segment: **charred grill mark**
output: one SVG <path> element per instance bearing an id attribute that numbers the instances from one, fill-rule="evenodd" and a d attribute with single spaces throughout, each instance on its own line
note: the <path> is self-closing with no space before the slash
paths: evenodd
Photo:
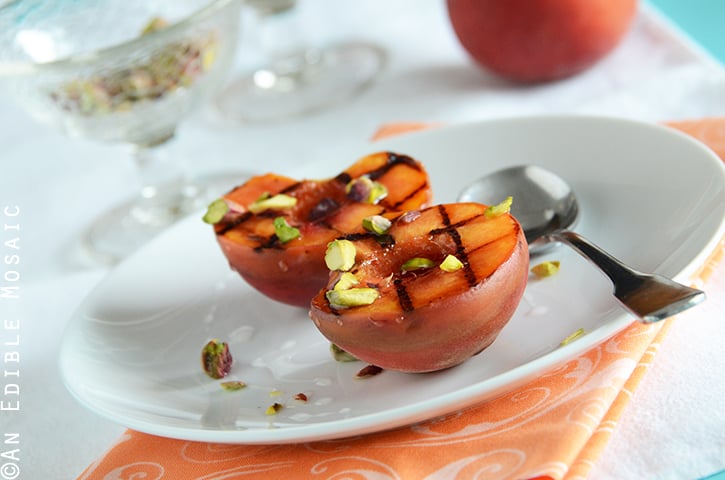
<path id="1" fill-rule="evenodd" d="M 399 165 L 405 165 L 417 171 L 421 172 L 421 167 L 416 160 L 406 155 L 401 155 L 391 152 L 385 152 L 387 159 L 385 163 L 379 167 L 364 174 L 372 180 L 378 180 L 386 174 L 392 169 Z M 334 180 L 339 183 L 346 185 L 352 180 L 352 176 L 346 172 L 342 172 L 335 177 Z M 426 187 L 424 185 L 420 188 Z"/>
<path id="2" fill-rule="evenodd" d="M 393 152 L 386 152 L 387 157 L 387 163 L 378 168 L 368 173 L 369 178 L 372 180 L 376 180 L 385 175 L 390 170 L 396 166 L 402 164 L 406 165 L 416 170 L 420 171 L 421 169 L 420 165 L 412 158 L 406 155 L 400 155 Z"/>
<path id="3" fill-rule="evenodd" d="M 292 192 L 298 188 L 302 185 L 302 182 L 297 182 L 281 190 L 279 193 L 286 194 L 288 194 Z"/>
<path id="4" fill-rule="evenodd" d="M 352 179 L 351 175 L 345 172 L 341 173 L 335 177 L 335 181 L 344 185 L 347 185 Z"/>
<path id="5" fill-rule="evenodd" d="M 259 238 L 259 243 L 260 243 L 257 247 L 253 247 L 255 252 L 260 252 L 266 249 L 281 248 L 281 245 L 277 236 L 273 234 L 271 237 L 265 238 Z"/>
<path id="6" fill-rule="evenodd" d="M 479 245 L 471 251 L 471 253 L 475 252 L 488 246 L 496 243 L 502 239 L 506 238 L 509 236 L 505 234 L 502 234 L 502 235 L 491 240 L 485 243 Z M 520 226 L 516 225 L 515 226 L 515 230 L 514 234 L 517 236 L 519 233 Z"/>
<path id="7" fill-rule="evenodd" d="M 457 229 L 457 226 L 463 224 L 460 222 L 456 225 L 452 225 L 444 205 L 439 205 L 438 210 L 441 216 L 444 225 L 444 229 L 437 229 L 436 233 L 445 233 L 450 236 L 456 246 L 455 256 L 463 263 L 463 267 L 464 275 L 470 287 L 475 286 L 478 282 L 475 273 L 470 264 L 469 259 L 464 247 L 460 234 Z M 431 230 L 431 234 L 435 233 Z"/>
<path id="8" fill-rule="evenodd" d="M 468 256 L 465 251 L 462 242 L 459 232 L 455 229 L 451 229 L 448 233 L 454 241 L 456 245 L 456 251 L 455 255 L 463 264 L 465 277 L 470 287 L 472 287 L 476 285 L 478 281 L 469 261 Z"/>
<path id="9" fill-rule="evenodd" d="M 428 187 L 428 183 L 429 182 L 425 181 L 406 196 L 393 204 L 389 204 L 387 208 L 395 209 L 417 195 L 418 193 L 422 191 Z"/>
<path id="10" fill-rule="evenodd" d="M 215 233 L 218 235 L 223 235 L 250 219 L 254 215 L 251 211 L 246 211 L 226 224 L 218 224 L 215 228 Z M 289 194 L 301 186 L 303 182 L 297 182 L 281 190 L 279 193 Z M 271 210 L 258 213 L 257 216 L 269 218 L 273 218 L 279 215 L 279 213 L 275 211 Z M 236 187 L 230 191 L 234 191 L 237 187 Z"/>
<path id="11" fill-rule="evenodd" d="M 399 303 L 403 312 L 410 312 L 414 310 L 412 302 L 405 286 L 403 282 L 402 278 L 399 277 L 394 279 L 394 284 L 396 292 L 398 297 Z"/>
<path id="12" fill-rule="evenodd" d="M 473 216 L 464 219 L 460 221 L 455 224 L 451 224 L 446 212 L 445 211 L 446 219 L 443 221 L 448 223 L 442 228 L 434 229 L 430 231 L 431 235 L 437 235 L 444 234 L 448 233 L 451 229 L 456 229 L 480 218 L 484 214 L 477 214 Z"/>
<path id="13" fill-rule="evenodd" d="M 451 226 L 450 218 L 444 205 L 440 204 L 442 205 L 438 205 L 437 209 L 444 225 L 444 227 L 447 231 Z"/>
<path id="14" fill-rule="evenodd" d="M 234 228 L 248 220 L 253 214 L 248 211 L 240 215 L 240 216 L 225 224 L 219 224 L 216 228 L 216 235 L 223 235 Z"/>
<path id="15" fill-rule="evenodd" d="M 375 239 L 380 246 L 387 249 L 388 248 L 392 248 L 395 244 L 395 240 L 393 236 L 391 235 L 385 234 L 383 235 L 376 235 Z"/>
<path id="16" fill-rule="evenodd" d="M 340 238 L 347 240 L 354 241 L 352 242 L 357 241 L 365 239 L 372 238 L 376 235 L 375 234 L 368 232 L 365 232 L 361 233 L 353 233 L 344 235 Z"/>
<path id="17" fill-rule="evenodd" d="M 392 247 L 395 243 L 395 240 L 393 236 L 388 234 L 377 234 L 370 232 L 363 232 L 361 233 L 356 233 L 346 234 L 339 238 L 352 241 L 356 241 L 368 239 L 372 239 L 376 241 L 381 247 L 386 248 Z"/>
<path id="18" fill-rule="evenodd" d="M 258 213 L 255 215 L 259 218 L 264 218 L 273 219 L 279 216 L 280 216 L 280 212 L 277 210 L 265 210 L 263 211 Z"/>

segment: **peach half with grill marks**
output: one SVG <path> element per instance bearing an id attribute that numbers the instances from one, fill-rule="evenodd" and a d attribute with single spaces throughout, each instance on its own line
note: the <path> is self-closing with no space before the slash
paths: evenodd
<path id="1" fill-rule="evenodd" d="M 404 213 L 384 213 L 379 229 L 343 236 L 330 244 L 328 255 L 331 271 L 327 286 L 316 295 L 311 304 L 310 317 L 321 333 L 333 344 L 359 359 L 384 369 L 408 372 L 431 372 L 458 365 L 489 346 L 513 315 L 522 297 L 528 278 L 529 254 L 522 227 L 505 206 L 488 207 L 477 203 L 458 203 L 440 205 Z"/>
<path id="2" fill-rule="evenodd" d="M 362 220 L 367 217 L 394 211 L 417 209 L 429 205 L 432 195 L 428 175 L 421 163 L 408 156 L 386 151 L 365 156 L 334 177 L 322 180 L 299 180 L 271 173 L 254 177 L 229 192 L 211 204 L 204 220 L 212 224 L 218 242 L 232 269 L 239 273 L 253 288 L 270 298 L 287 304 L 308 308 L 311 300 L 327 283 L 329 274 L 324 258 L 328 243 L 337 237 L 363 231 Z"/>

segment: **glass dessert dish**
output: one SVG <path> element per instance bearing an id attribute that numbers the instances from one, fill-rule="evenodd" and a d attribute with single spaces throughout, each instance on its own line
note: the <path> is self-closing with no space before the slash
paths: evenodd
<path id="1" fill-rule="evenodd" d="M 216 99 L 217 106 L 227 120 L 245 123 L 278 122 L 331 108 L 354 98 L 370 86 L 384 67 L 387 60 L 386 50 L 374 44 L 351 40 L 323 45 L 316 45 L 309 41 L 304 34 L 296 0 L 246 0 L 245 4 L 256 18 L 259 48 L 262 57 L 261 64 L 249 71 L 236 76 Z"/>
<path id="2" fill-rule="evenodd" d="M 167 144 L 174 136 L 178 123 L 219 87 L 232 63 L 239 30 L 239 0 L 188 0 L 181 2 L 170 0 L 15 0 L 0 7 L 0 80 L 19 105 L 39 122 L 59 129 L 69 136 L 131 146 L 140 174 L 142 187 L 138 197 L 98 218 L 88 229 L 83 243 L 97 260 L 116 261 L 122 258 L 179 218 L 200 208 L 205 201 L 203 180 L 195 184 L 182 176 L 177 160 L 165 158 Z"/>

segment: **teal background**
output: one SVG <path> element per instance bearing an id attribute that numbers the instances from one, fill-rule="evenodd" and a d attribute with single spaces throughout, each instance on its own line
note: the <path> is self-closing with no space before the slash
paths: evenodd
<path id="1" fill-rule="evenodd" d="M 725 471 L 724 471 L 708 476 L 700 480 L 725 480 Z"/>
<path id="2" fill-rule="evenodd" d="M 706 50 L 721 63 L 725 65 L 725 0 L 645 0 L 676 25 L 692 39 Z"/>

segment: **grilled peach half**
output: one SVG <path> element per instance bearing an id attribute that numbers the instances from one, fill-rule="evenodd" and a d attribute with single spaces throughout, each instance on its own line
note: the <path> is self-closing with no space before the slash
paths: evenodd
<path id="1" fill-rule="evenodd" d="M 411 157 L 390 152 L 378 152 L 364 157 L 333 178 L 322 180 L 298 180 L 275 174 L 259 175 L 231 191 L 211 205 L 206 220 L 213 224 L 217 240 L 232 269 L 239 273 L 252 287 L 270 298 L 287 304 L 308 308 L 312 298 L 328 281 L 329 273 L 324 260 L 327 243 L 341 235 L 362 231 L 362 218 L 390 211 L 415 209 L 428 205 L 432 196 L 428 175 L 422 165 Z"/>
<path id="2" fill-rule="evenodd" d="M 397 215 L 389 215 L 389 228 L 360 235 L 349 235 L 337 240 L 332 249 L 346 250 L 351 261 L 331 273 L 328 285 L 312 300 L 310 316 L 321 333 L 331 342 L 359 359 L 385 369 L 407 372 L 431 372 L 455 366 L 488 347 L 511 318 L 521 299 L 527 282 L 529 261 L 528 248 L 521 226 L 508 212 L 475 203 L 441 205 Z"/>

